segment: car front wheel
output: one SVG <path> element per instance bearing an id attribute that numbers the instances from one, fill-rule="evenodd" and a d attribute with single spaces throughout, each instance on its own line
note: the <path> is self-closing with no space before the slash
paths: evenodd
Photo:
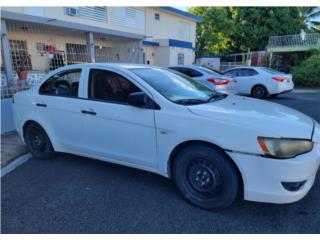
<path id="1" fill-rule="evenodd" d="M 25 135 L 25 140 L 29 150 L 35 158 L 40 159 L 48 159 L 54 157 L 55 153 L 54 149 L 48 136 L 45 131 L 39 124 L 35 123 L 30 123 L 26 126 Z"/>
<path id="2" fill-rule="evenodd" d="M 238 171 L 230 158 L 221 150 L 215 147 L 203 144 L 196 144 L 182 150 L 177 156 L 174 161 L 173 170 L 173 177 L 177 187 L 186 200 L 199 207 L 205 209 L 220 209 L 229 207 L 235 200 L 238 194 L 240 185 L 240 179 Z"/>

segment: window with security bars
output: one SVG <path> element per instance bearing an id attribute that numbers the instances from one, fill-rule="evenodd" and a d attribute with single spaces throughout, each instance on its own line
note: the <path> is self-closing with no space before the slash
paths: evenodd
<path id="1" fill-rule="evenodd" d="M 54 70 L 60 67 L 65 66 L 65 52 L 63 51 L 56 51 L 54 54 L 52 59 L 50 59 L 50 70 Z"/>
<path id="2" fill-rule="evenodd" d="M 11 53 L 11 58 L 13 67 L 15 71 L 21 71 L 28 70 L 32 70 L 31 56 L 28 52 L 27 43 L 27 41 L 23 40 L 11 40 L 13 39 L 9 40 Z"/>
<path id="3" fill-rule="evenodd" d="M 37 54 L 41 56 L 44 56 L 46 53 L 46 44 L 44 43 L 37 42 L 36 45 Z"/>
<path id="4" fill-rule="evenodd" d="M 95 61 L 98 62 L 111 62 L 112 60 L 112 51 L 111 47 L 105 47 L 95 46 Z"/>
<path id="5" fill-rule="evenodd" d="M 85 44 L 78 44 L 70 43 L 66 43 L 66 52 L 67 62 L 68 66 L 70 64 L 84 63 L 88 62 L 88 58 L 87 47 Z"/>

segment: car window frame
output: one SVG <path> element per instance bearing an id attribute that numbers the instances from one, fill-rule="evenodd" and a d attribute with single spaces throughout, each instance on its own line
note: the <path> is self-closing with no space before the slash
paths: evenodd
<path id="1" fill-rule="evenodd" d="M 172 69 L 188 76 L 189 77 L 194 78 L 198 77 L 202 77 L 205 75 L 202 72 L 197 69 L 196 69 L 190 67 L 179 66 L 175 67 L 170 67 L 170 69 Z M 190 76 L 184 72 L 187 71 L 193 71 L 199 74 L 201 75 L 195 76 Z"/>
<path id="2" fill-rule="evenodd" d="M 256 73 L 253 75 L 247 75 L 243 76 L 239 75 L 241 76 L 232 75 L 230 76 L 238 78 L 239 77 L 251 77 L 259 75 L 259 72 L 254 69 L 250 68 L 234 68 L 236 69 L 231 69 L 224 72 L 225 75 L 229 75 L 227 74 L 230 73 L 232 71 L 237 72 L 235 71 L 239 71 L 241 74 L 241 71 L 250 70 L 248 71 L 253 71 Z"/>
<path id="3" fill-rule="evenodd" d="M 238 69 L 231 69 L 224 72 L 223 73 L 224 75 L 228 75 L 228 74 L 233 77 L 240 77 L 235 75 L 234 75 L 231 73 L 230 75 L 230 72 L 234 72 L 238 71 L 240 69 L 236 68 Z"/>
<path id="4" fill-rule="evenodd" d="M 138 88 L 145 94 L 147 95 L 150 100 L 154 103 L 155 107 L 156 108 L 149 108 L 145 107 L 144 109 L 155 110 L 161 110 L 161 106 L 154 99 L 153 95 L 141 84 L 135 80 L 127 74 L 125 74 L 117 69 L 104 67 L 102 66 L 90 66 L 86 68 L 84 72 L 85 72 L 83 84 L 83 96 L 81 99 L 89 101 L 101 102 L 105 103 L 122 105 L 123 106 L 132 106 L 127 103 L 123 103 L 119 102 L 100 99 L 93 99 L 89 98 L 89 82 L 90 70 L 94 69 L 98 70 L 102 70 L 116 73 L 132 83 L 133 84 Z"/>
<path id="5" fill-rule="evenodd" d="M 250 75 L 240 76 L 238 77 L 252 77 L 260 74 L 254 69 L 250 68 L 241 68 L 241 71 L 251 71 L 256 73 L 254 75 Z"/>
<path id="6" fill-rule="evenodd" d="M 54 72 L 47 77 L 44 81 L 41 81 L 36 89 L 37 89 L 37 94 L 40 96 L 49 96 L 54 97 L 73 98 L 81 98 L 81 96 L 83 80 L 82 80 L 85 74 L 83 67 L 79 66 L 72 68 L 63 69 L 59 71 Z M 78 91 L 77 96 L 58 95 L 49 94 L 40 92 L 42 86 L 48 81 L 56 75 L 65 72 L 69 72 L 76 71 L 80 69 L 80 73 Z"/>

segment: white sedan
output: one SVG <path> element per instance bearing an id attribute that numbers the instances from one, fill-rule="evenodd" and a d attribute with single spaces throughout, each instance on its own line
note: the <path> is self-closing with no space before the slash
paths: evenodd
<path id="1" fill-rule="evenodd" d="M 35 158 L 46 159 L 53 157 L 56 152 L 65 152 L 93 158 L 150 171 L 172 179 L 184 197 L 196 206 L 207 209 L 226 208 L 233 202 L 242 190 L 245 200 L 274 203 L 288 203 L 296 201 L 304 197 L 312 187 L 320 161 L 320 125 L 308 116 L 289 108 L 269 102 L 237 96 L 217 93 L 189 78 L 160 68 L 143 65 L 105 64 L 96 63 L 65 66 L 50 73 L 46 77 L 30 90 L 15 94 L 13 107 L 15 127 Z"/>
<path id="2" fill-rule="evenodd" d="M 294 86 L 292 79 L 292 75 L 276 71 L 270 68 L 262 67 L 238 67 L 227 70 L 223 73 L 226 75 L 232 77 L 236 80 L 236 88 L 239 94 L 250 95 L 256 98 L 264 98 L 268 96 L 276 96 L 279 94 L 289 92 L 293 90 Z"/>
<path id="3" fill-rule="evenodd" d="M 221 93 L 230 94 L 237 94 L 235 80 L 231 77 L 226 76 L 221 73 L 217 71 L 214 71 L 208 68 L 200 66 L 190 65 L 179 65 L 175 66 L 171 66 L 167 68 L 177 71 L 186 75 L 206 86 L 211 89 Z"/>

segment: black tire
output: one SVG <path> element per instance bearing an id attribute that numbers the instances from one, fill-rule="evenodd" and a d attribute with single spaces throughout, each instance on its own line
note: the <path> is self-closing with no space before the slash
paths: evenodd
<path id="1" fill-rule="evenodd" d="M 197 206 L 204 209 L 221 209 L 229 207 L 236 199 L 239 191 L 241 179 L 237 170 L 232 161 L 223 151 L 218 148 L 203 144 L 196 144 L 182 150 L 178 154 L 173 163 L 173 178 L 177 187 L 185 199 Z"/>
<path id="2" fill-rule="evenodd" d="M 251 94 L 252 97 L 260 99 L 264 98 L 268 96 L 268 92 L 266 88 L 265 87 L 261 85 L 256 85 L 258 86 L 254 86 L 252 89 Z"/>
<path id="3" fill-rule="evenodd" d="M 35 158 L 40 159 L 49 159 L 54 157 L 55 156 L 55 152 L 52 145 L 50 140 L 44 129 L 38 124 L 36 123 L 29 123 L 26 127 L 24 137 L 29 150 Z"/>

